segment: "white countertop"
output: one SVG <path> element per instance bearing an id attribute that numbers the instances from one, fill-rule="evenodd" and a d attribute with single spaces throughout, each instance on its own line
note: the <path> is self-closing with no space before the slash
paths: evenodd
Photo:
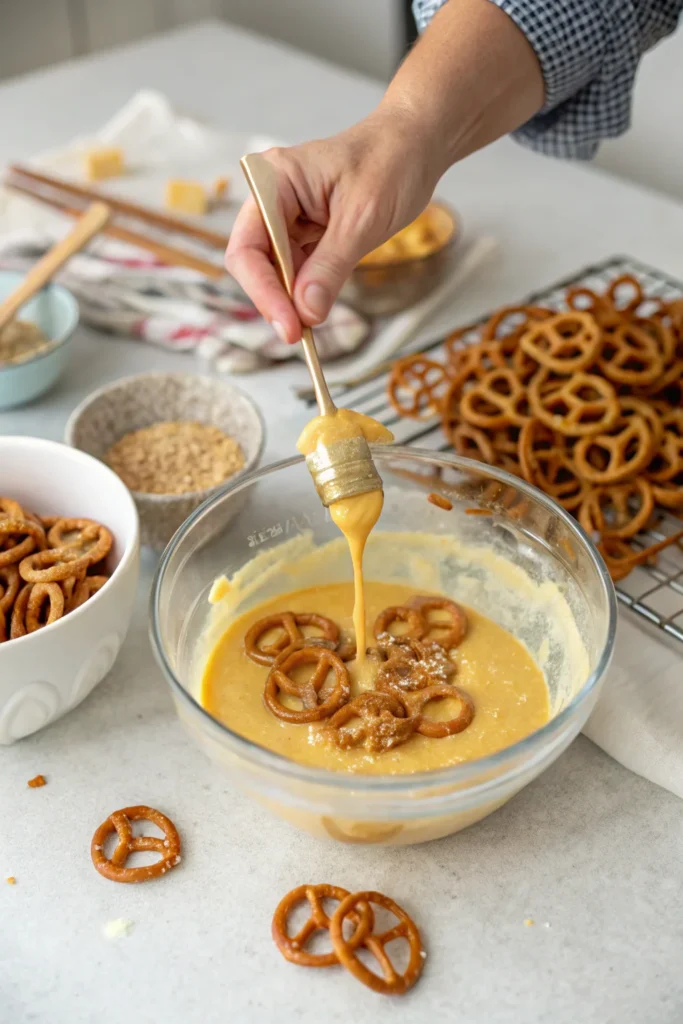
<path id="1" fill-rule="evenodd" d="M 138 613 L 115 669 L 82 706 L 44 732 L 0 753 L 0 1024 L 195 1024 L 329 1021 L 380 1024 L 402 1017 L 467 1024 L 675 1024 L 683 1010 L 681 861 L 683 806 L 676 798 L 628 772 L 581 737 L 545 775 L 495 815 L 465 833 L 429 845 L 402 849 L 346 847 L 310 840 L 244 800 L 196 751 L 180 727 L 147 641 L 146 613 L 153 558 L 144 558 Z M 0 162 L 27 156 L 99 125 L 141 87 L 158 88 L 180 107 L 230 129 L 296 139 L 333 131 L 368 110 L 381 94 L 378 84 L 217 23 L 209 23 L 28 77 L 0 87 Z M 471 231 L 499 236 L 505 255 L 441 321 L 452 324 L 538 288 L 613 253 L 626 252 L 683 278 L 683 207 L 592 171 L 532 156 L 506 140 L 451 170 L 438 191 L 457 205 Z M 325 880 L 352 888 L 383 889 L 412 911 L 424 933 L 429 956 L 423 980 L 402 1003 L 376 996 L 340 971 L 312 972 L 287 964 L 271 945 L 269 920 L 280 897 L 296 883 Z M 90 834 L 112 809 L 139 802 L 161 807 L 175 819 L 185 840 L 184 863 L 168 879 L 138 887 L 114 885 L 97 876 L 89 860 Z M 192 358 L 82 330 L 78 334 L 71 375 L 38 404 L 0 416 L 0 431 L 60 438 L 69 410 L 94 387 L 116 376 L 151 369 L 194 369 Z M 289 383 L 305 377 L 303 367 L 287 367 L 241 380 L 241 385 L 289 419 L 289 431 L 272 428 L 267 458 L 286 454 L 300 414 L 290 396 Z M 114 917 L 134 920 L 134 932 L 114 943 L 103 938 L 102 927 Z M 29 791 L 25 781 L 40 771 L 48 777 L 48 787 Z M 18 878 L 15 888 L 1 882 L 10 873 Z"/>

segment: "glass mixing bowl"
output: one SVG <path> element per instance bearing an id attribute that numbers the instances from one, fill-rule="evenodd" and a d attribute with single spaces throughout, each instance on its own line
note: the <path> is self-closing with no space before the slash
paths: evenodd
<path id="1" fill-rule="evenodd" d="M 209 499 L 180 527 L 162 557 L 152 589 L 151 642 L 171 689 L 179 716 L 200 747 L 230 773 L 236 785 L 277 814 L 313 834 L 352 843 L 411 844 L 451 834 L 493 812 L 552 763 L 579 733 L 596 701 L 613 651 L 617 602 L 603 562 L 578 524 L 546 495 L 505 472 L 463 458 L 398 447 L 374 450 L 374 456 L 385 485 L 385 507 L 376 531 L 398 535 L 389 566 L 385 539 L 369 544 L 366 560 L 367 579 L 411 581 L 418 566 L 424 589 L 438 590 L 491 617 L 523 642 L 544 670 L 550 694 L 551 721 L 518 743 L 479 760 L 439 770 L 409 775 L 374 776 L 328 771 L 297 764 L 246 739 L 213 718 L 199 703 L 201 673 L 208 651 L 212 609 L 207 597 L 217 576 L 254 571 L 238 613 L 292 587 L 292 578 L 278 568 L 278 549 L 283 545 L 322 546 L 340 537 L 326 510 L 321 506 L 303 459 L 297 458 L 260 470 Z M 321 583 L 351 579 L 350 559 L 342 556 Z M 447 496 L 454 508 L 446 511 L 425 500 L 432 490 Z"/>

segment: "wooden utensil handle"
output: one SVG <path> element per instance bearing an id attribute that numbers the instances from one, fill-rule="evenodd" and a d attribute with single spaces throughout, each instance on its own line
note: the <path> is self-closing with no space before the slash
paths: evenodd
<path id="1" fill-rule="evenodd" d="M 110 210 L 107 204 L 96 202 L 89 207 L 70 232 L 42 257 L 31 269 L 18 287 L 0 306 L 0 330 L 4 327 L 29 300 L 46 284 L 71 256 L 83 248 L 92 237 L 102 230 L 110 216 Z"/>

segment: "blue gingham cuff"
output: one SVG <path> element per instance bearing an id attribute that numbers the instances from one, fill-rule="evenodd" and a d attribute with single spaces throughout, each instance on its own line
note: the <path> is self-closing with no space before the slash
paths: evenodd
<path id="1" fill-rule="evenodd" d="M 510 17 L 524 34 L 535 52 L 543 74 L 546 100 L 542 110 L 513 134 L 521 142 L 545 154 L 582 159 L 592 158 L 602 140 L 622 134 L 630 125 L 632 91 L 638 64 L 643 53 L 675 28 L 683 6 L 682 0 L 526 0 L 490 0 Z M 418 28 L 422 31 L 446 0 L 414 0 L 413 7 Z"/>

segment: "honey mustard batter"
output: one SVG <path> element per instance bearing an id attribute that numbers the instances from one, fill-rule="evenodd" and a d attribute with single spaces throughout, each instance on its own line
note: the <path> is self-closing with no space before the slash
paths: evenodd
<path id="1" fill-rule="evenodd" d="M 203 670 L 201 702 L 210 714 L 236 732 L 266 748 L 296 762 L 330 770 L 375 774 L 406 774 L 437 769 L 483 757 L 515 743 L 546 723 L 550 714 L 548 693 L 543 674 L 526 649 L 509 633 L 473 609 L 466 609 L 467 633 L 448 657 L 456 665 L 450 682 L 470 696 L 475 714 L 463 731 L 437 739 L 416 733 L 396 747 L 371 753 L 365 746 L 342 749 L 332 741 L 325 721 L 294 725 L 275 716 L 264 703 L 264 690 L 270 667 L 254 663 L 245 653 L 244 638 L 250 628 L 261 619 L 282 612 L 323 614 L 337 624 L 343 633 L 350 630 L 354 608 L 354 587 L 349 581 L 298 590 L 272 598 L 233 620 L 210 653 Z M 385 608 L 404 605 L 417 595 L 415 588 L 400 583 L 365 582 L 365 597 L 368 619 L 372 624 Z M 357 661 L 347 662 L 351 685 L 350 699 L 374 686 L 378 663 L 370 658 L 361 670 Z M 461 706 L 457 697 L 432 701 L 424 711 L 431 721 L 452 720 Z M 304 635 L 320 635 L 318 629 L 302 627 Z M 397 636 L 403 631 L 400 622 L 391 628 Z M 300 707 L 295 698 L 284 697 L 284 701 Z M 302 665 L 296 672 L 306 673 L 310 667 Z"/>

